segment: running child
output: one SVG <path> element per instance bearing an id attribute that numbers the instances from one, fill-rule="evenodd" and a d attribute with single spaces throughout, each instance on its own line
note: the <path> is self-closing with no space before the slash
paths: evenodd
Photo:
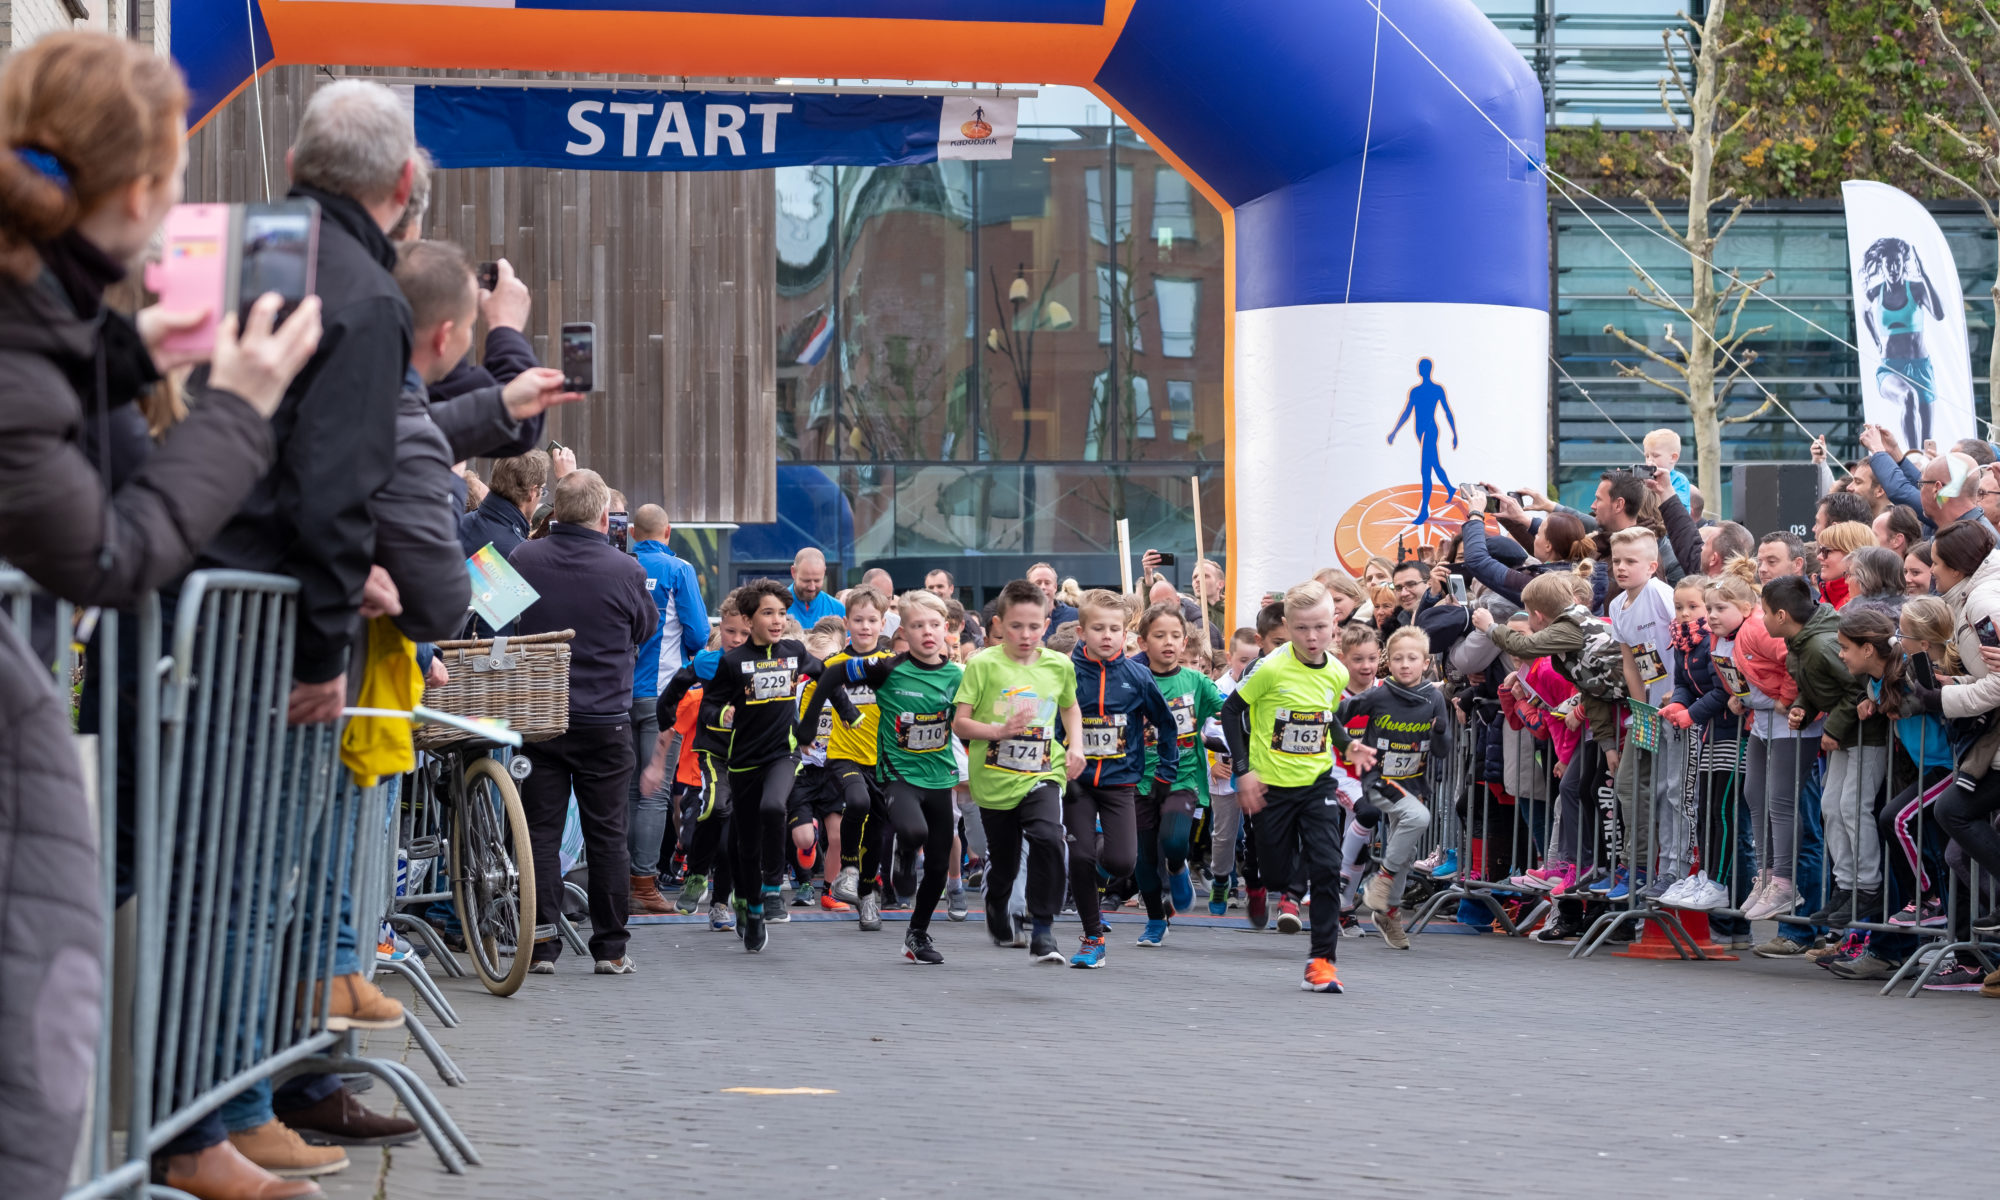
<path id="1" fill-rule="evenodd" d="M 1139 662 L 1147 667 L 1174 720 L 1178 770 L 1171 785 L 1154 784 L 1135 801 L 1138 856 L 1133 870 L 1147 909 L 1147 923 L 1137 945 L 1158 948 L 1169 928 L 1165 893 L 1170 892 L 1174 912 L 1188 912 L 1195 900 L 1188 862 L 1192 829 L 1197 808 L 1209 805 L 1206 754 L 1198 732 L 1221 711 L 1225 698 L 1214 682 L 1198 669 L 1180 664 L 1186 651 L 1187 625 L 1178 604 L 1154 604 L 1141 616 L 1137 629 L 1144 646 Z M 1159 773 L 1158 732 L 1147 725 L 1142 779 L 1157 780 Z"/>
<path id="2" fill-rule="evenodd" d="M 1144 777 L 1163 795 L 1171 790 L 1179 771 L 1178 731 L 1174 717 L 1145 665 L 1126 655 L 1128 609 L 1116 593 L 1095 589 L 1083 594 L 1079 606 L 1080 639 L 1071 656 L 1081 723 L 1081 746 L 1086 768 L 1068 783 L 1063 810 L 1069 848 L 1069 885 L 1083 928 L 1079 952 L 1070 959 L 1071 967 L 1093 969 L 1106 964 L 1106 928 L 1101 912 L 1102 882 L 1131 876 L 1137 860 L 1136 794 Z M 1147 759 L 1140 724 L 1148 725 L 1158 736 L 1157 759 L 1150 776 L 1143 775 Z"/>
<path id="3" fill-rule="evenodd" d="M 735 930 L 736 921 L 727 900 L 732 882 L 726 845 L 731 812 L 726 761 L 730 733 L 700 707 L 724 654 L 741 646 L 750 638 L 750 619 L 737 608 L 733 596 L 724 600 L 710 646 L 681 668 L 662 690 L 656 708 L 663 732 L 668 729 L 667 716 L 673 714 L 673 728 L 683 731 L 682 760 L 697 772 L 699 784 L 681 810 L 681 843 L 687 850 L 687 873 L 676 905 L 683 914 L 698 911 L 704 891 L 709 895 L 711 930 Z M 651 761 L 663 772 L 666 745 L 664 733 Z M 681 711 L 689 697 L 697 707 L 692 717 Z"/>
<path id="4" fill-rule="evenodd" d="M 1360 772 L 1351 762 L 1339 761 L 1334 779 L 1341 802 L 1351 814 L 1342 840 L 1342 917 L 1344 927 L 1352 919 L 1351 912 L 1357 905 L 1362 857 L 1379 822 L 1379 810 L 1364 801 Z M 1378 685 L 1382 642 L 1372 624 L 1347 623 L 1341 626 L 1337 653 L 1350 678 L 1342 696 L 1342 717 L 1351 738 L 1365 733 L 1369 718 L 1364 714 L 1349 715 L 1344 709 L 1347 701 Z M 1335 597 L 1338 614 L 1338 592 L 1330 589 Z M 1281 928 L 1286 915 L 1280 912 Z"/>
<path id="5" fill-rule="evenodd" d="M 830 837 L 827 853 L 828 864 L 837 860 L 837 832 L 827 832 L 829 823 L 836 827 L 846 802 L 828 764 L 828 752 L 836 721 L 833 707 L 812 704 L 817 682 L 803 678 L 798 682 L 801 728 L 813 731 L 812 739 L 799 747 L 800 764 L 788 806 L 787 826 L 801 878 L 792 906 L 809 907 L 815 902 L 811 881 L 823 836 Z M 842 617 L 822 617 L 804 639 L 812 655 L 827 660 L 839 650 L 846 635 Z M 852 911 L 828 894 L 816 898 L 827 911 Z M 766 893 L 782 884 L 782 875 L 766 879 Z M 815 714 L 806 720 L 808 708 Z M 769 918 L 782 921 L 789 917 Z"/>
<path id="6" fill-rule="evenodd" d="M 799 679 L 818 679 L 824 666 L 799 639 L 783 637 L 792 599 L 789 587 L 769 579 L 753 581 L 731 593 L 737 609 L 749 616 L 750 637 L 742 646 L 724 653 L 706 690 L 702 718 L 730 731 L 726 765 L 732 804 L 730 839 L 731 867 L 738 932 L 747 952 L 758 953 L 768 944 L 767 919 L 788 915 L 774 892 L 758 893 L 766 868 L 783 862 L 784 829 L 797 768 L 796 748 L 800 740 L 812 741 L 811 731 L 799 731 L 795 697 Z M 832 704 L 847 706 L 844 694 L 833 688 Z M 860 719 L 850 706 L 840 710 L 843 716 Z"/>
<path id="7" fill-rule="evenodd" d="M 1049 621 L 1049 598 L 1035 585 L 1019 579 L 1004 586 L 998 599 L 988 646 L 968 661 L 956 697 L 953 731 L 968 742 L 971 796 L 978 805 L 989 851 L 985 882 L 987 924 L 997 946 L 1020 946 L 1023 932 L 1008 912 L 1008 898 L 1021 865 L 1023 838 L 1027 843 L 1026 909 L 1030 928 L 1027 939 L 1031 962 L 1064 962 L 1053 934 L 1053 923 L 1062 906 L 1064 886 L 1063 786 L 1084 771 L 1081 713 L 1076 700 L 1076 676 L 1067 657 L 1040 644 Z"/>
<path id="8" fill-rule="evenodd" d="M 1226 702 L 1221 720 L 1237 770 L 1236 787 L 1244 812 L 1255 817 L 1260 866 L 1267 878 L 1287 883 L 1304 878 L 1310 890 L 1312 911 L 1311 952 L 1301 985 L 1305 991 L 1341 992 L 1335 964 L 1339 930 L 1341 836 L 1346 813 L 1333 798 L 1332 768 L 1336 747 L 1365 770 L 1375 766 L 1375 751 L 1363 744 L 1354 744 L 1335 718 L 1347 671 L 1328 653 L 1335 632 L 1334 607 L 1324 586 L 1314 581 L 1294 586 L 1281 602 L 1289 643 L 1266 657 Z"/>
<path id="9" fill-rule="evenodd" d="M 1429 636 L 1421 629 L 1406 626 L 1389 635 L 1387 646 L 1388 680 L 1343 702 L 1341 718 L 1366 717 L 1367 725 L 1357 744 L 1373 749 L 1376 764 L 1363 775 L 1365 798 L 1385 823 L 1383 862 L 1363 893 L 1362 903 L 1374 913 L 1376 926 L 1387 944 L 1400 951 L 1411 948 L 1399 915 L 1408 875 L 1423 836 L 1431 824 L 1429 770 L 1432 758 L 1448 759 L 1452 743 L 1452 728 L 1443 694 L 1423 677 L 1430 664 Z"/>
<path id="10" fill-rule="evenodd" d="M 949 657 L 945 602 L 929 591 L 910 591 L 898 600 L 899 634 L 909 643 L 909 651 L 892 657 L 851 655 L 839 660 L 841 688 L 867 693 L 878 708 L 875 771 L 883 800 L 869 817 L 869 834 L 863 845 L 860 886 L 864 907 L 877 898 L 873 888 L 882 839 L 874 830 L 879 823 L 893 827 L 898 846 L 921 852 L 924 860 L 902 953 L 912 963 L 932 965 L 944 962 L 928 931 L 951 865 L 957 819 L 952 795 L 959 781 L 951 734 L 955 704 L 966 671 Z"/>
<path id="11" fill-rule="evenodd" d="M 869 818 L 881 800 L 876 778 L 877 746 L 877 712 L 870 689 L 860 684 L 847 689 L 848 699 L 863 716 L 860 722 L 851 726 L 828 711 L 822 720 L 831 720 L 827 769 L 844 801 L 844 811 L 829 816 L 826 823 L 829 849 L 826 873 L 832 901 L 858 907 L 861 930 L 880 929 L 880 897 L 875 895 L 874 876 L 861 877 L 861 848 Z M 845 617 L 846 647 L 826 660 L 829 667 L 843 667 L 848 660 L 888 659 L 890 652 L 879 643 L 890 601 L 874 587 L 863 585 L 847 592 Z"/>
<path id="12" fill-rule="evenodd" d="M 1231 883 L 1236 871 L 1238 843 L 1244 821 L 1234 792 L 1234 774 L 1226 750 L 1210 752 L 1209 784 L 1211 796 L 1209 873 L 1211 880 L 1209 911 L 1212 916 L 1225 916 L 1231 899 Z M 1256 629 L 1245 627 L 1236 629 L 1229 640 L 1229 657 L 1214 681 L 1226 701 L 1260 656 L 1261 644 Z M 1211 720 L 1204 728 L 1204 741 L 1226 746 L 1219 721 Z"/>

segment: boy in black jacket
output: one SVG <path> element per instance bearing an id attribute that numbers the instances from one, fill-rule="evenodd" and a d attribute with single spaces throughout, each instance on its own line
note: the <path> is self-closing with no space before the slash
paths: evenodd
<path id="1" fill-rule="evenodd" d="M 1449 756 L 1453 732 L 1445 699 L 1436 686 L 1422 679 L 1430 660 L 1428 637 L 1421 629 L 1405 627 L 1390 635 L 1387 645 L 1389 676 L 1381 685 L 1352 696 L 1341 707 L 1341 719 L 1367 716 L 1367 728 L 1357 740 L 1375 749 L 1378 765 L 1362 777 L 1367 799 L 1378 811 L 1384 827 L 1384 857 L 1379 871 L 1364 890 L 1363 903 L 1374 912 L 1377 927 L 1391 948 L 1407 950 L 1410 944 L 1401 924 L 1399 911 L 1412 862 L 1433 817 L 1425 802 L 1429 797 L 1428 772 L 1432 758 Z"/>

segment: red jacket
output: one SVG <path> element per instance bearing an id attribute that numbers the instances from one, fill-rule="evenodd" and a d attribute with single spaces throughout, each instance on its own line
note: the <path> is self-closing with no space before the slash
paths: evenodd
<path id="1" fill-rule="evenodd" d="M 1786 667 L 1786 642 L 1766 631 L 1762 611 L 1754 611 L 1746 619 L 1735 634 L 1735 663 L 1752 684 L 1776 702 L 1781 709 L 1788 709 L 1798 697 L 1798 687 Z"/>

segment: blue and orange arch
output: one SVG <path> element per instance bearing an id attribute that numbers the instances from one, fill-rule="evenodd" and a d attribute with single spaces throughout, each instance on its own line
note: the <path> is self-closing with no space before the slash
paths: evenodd
<path id="1" fill-rule="evenodd" d="M 1088 86 L 1176 165 L 1222 213 L 1228 236 L 1227 520 L 1232 612 L 1324 565 L 1435 538 L 1435 530 L 1397 527 L 1416 507 L 1420 447 L 1384 441 L 1417 379 L 1409 364 L 1428 356 L 1458 418 L 1458 448 L 1442 450 L 1453 477 L 1537 474 L 1545 460 L 1548 263 L 1540 86 L 1523 59 L 1468 0 L 459 0 L 455 3 L 251 0 L 182 0 L 175 12 L 174 53 L 189 73 L 199 121 L 243 88 L 254 70 L 285 63 L 696 75 L 1027 81 Z"/>

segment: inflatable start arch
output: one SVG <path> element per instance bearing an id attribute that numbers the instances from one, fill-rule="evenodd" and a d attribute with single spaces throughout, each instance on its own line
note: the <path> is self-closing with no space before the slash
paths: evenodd
<path id="1" fill-rule="evenodd" d="M 251 0 L 187 0 L 176 6 L 174 48 L 195 90 L 197 120 L 241 90 L 254 69 L 285 63 L 691 75 L 1029 81 L 1088 86 L 1175 164 L 1222 213 L 1228 234 L 1227 526 L 1232 613 L 1247 616 L 1258 598 L 1338 559 L 1357 571 L 1367 555 L 1441 539 L 1459 517 L 1446 488 L 1469 476 L 1539 477 L 1547 450 L 1548 259 L 1544 180 L 1527 154 L 1543 154 L 1543 94 L 1524 60 L 1468 0 Z"/>

